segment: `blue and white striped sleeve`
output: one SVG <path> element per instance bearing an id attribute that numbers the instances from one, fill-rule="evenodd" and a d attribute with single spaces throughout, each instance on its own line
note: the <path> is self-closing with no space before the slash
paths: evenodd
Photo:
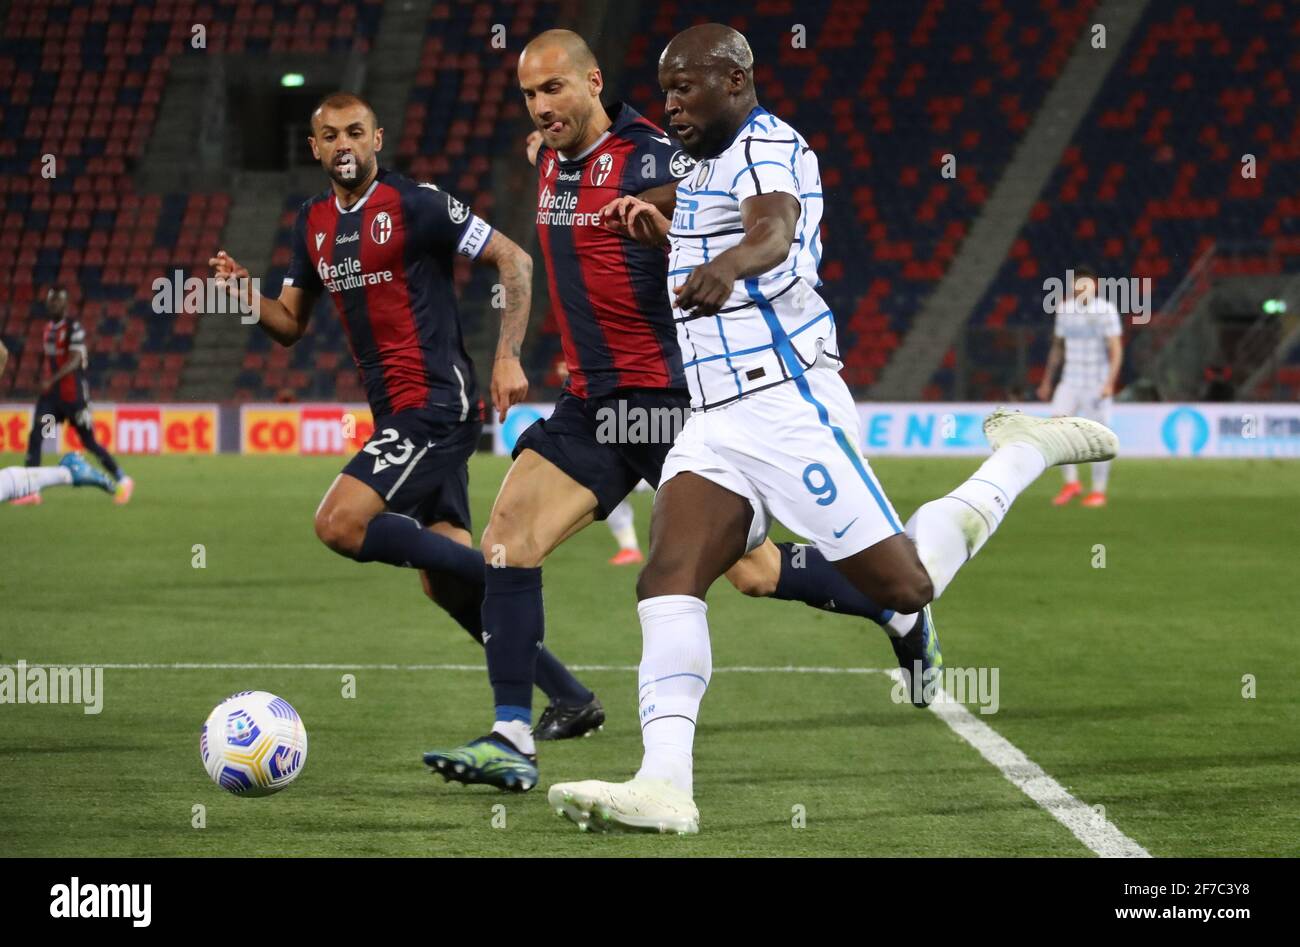
<path id="1" fill-rule="evenodd" d="M 797 164 L 801 145 L 790 132 L 784 130 L 767 133 L 760 132 L 746 137 L 741 153 L 744 162 L 733 174 L 729 187 L 737 202 L 741 203 L 753 196 L 777 192 L 789 193 L 802 203 L 797 171 Z"/>

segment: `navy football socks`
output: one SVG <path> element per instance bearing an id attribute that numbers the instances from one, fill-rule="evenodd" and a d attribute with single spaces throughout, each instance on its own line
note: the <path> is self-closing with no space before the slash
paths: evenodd
<path id="1" fill-rule="evenodd" d="M 553 703 L 574 706 L 583 706 L 595 698 L 593 692 L 584 686 L 567 668 L 564 664 L 543 645 L 538 650 L 535 669 L 536 684 Z M 457 609 L 447 609 L 449 615 L 461 625 L 476 643 L 482 645 L 482 592 L 471 603 Z"/>
<path id="2" fill-rule="evenodd" d="M 356 558 L 360 562 L 376 561 L 397 566 L 408 567 L 449 574 L 469 584 L 481 584 L 483 572 L 483 556 L 479 550 L 425 529 L 415 520 L 405 515 L 386 512 L 375 516 L 368 525 L 361 549 Z"/>
<path id="3" fill-rule="evenodd" d="M 881 608 L 856 588 L 813 546 L 786 542 L 776 544 L 781 555 L 781 568 L 774 597 L 778 599 L 800 601 L 819 609 L 867 618 L 883 627 L 894 614 L 891 610 Z"/>
<path id="4" fill-rule="evenodd" d="M 392 513 L 381 513 L 374 517 L 368 526 L 358 561 L 364 562 L 377 561 L 399 566 L 407 566 L 448 574 L 478 590 L 464 607 L 446 610 L 476 642 L 483 643 L 482 629 L 485 608 L 483 590 L 485 571 L 484 560 L 480 550 L 424 529 L 410 517 Z M 540 645 L 542 624 L 540 616 L 536 622 L 535 681 L 550 700 L 563 704 L 578 705 L 589 703 L 595 695 L 572 675 L 560 660 Z M 504 571 L 537 572 L 536 595 L 540 614 L 540 570 L 510 570 L 488 569 L 488 574 Z M 514 621 L 506 616 L 507 627 L 514 627 Z M 530 682 L 535 674 L 528 673 Z"/>
<path id="5" fill-rule="evenodd" d="M 539 651 L 544 633 L 544 615 L 540 567 L 499 567 L 486 566 L 483 571 L 485 578 L 482 620 L 489 675 L 499 720 L 521 719 L 531 723 L 532 694 Z"/>

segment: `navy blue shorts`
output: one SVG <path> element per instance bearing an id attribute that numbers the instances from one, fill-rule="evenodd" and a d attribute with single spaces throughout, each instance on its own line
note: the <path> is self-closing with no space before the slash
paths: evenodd
<path id="1" fill-rule="evenodd" d="M 549 418 L 536 421 L 519 436 L 512 455 L 517 457 L 522 450 L 532 449 L 595 494 L 598 502 L 597 518 L 602 520 L 644 479 L 657 489 L 666 457 L 674 439 L 690 414 L 689 395 L 683 391 L 652 389 L 618 391 L 608 396 L 583 399 L 564 390 Z"/>
<path id="2" fill-rule="evenodd" d="M 43 395 L 38 400 L 34 410 L 34 414 L 37 420 L 37 428 L 41 425 L 41 418 L 47 415 L 52 416 L 57 423 L 70 423 L 76 425 L 89 425 L 90 413 L 88 404 L 84 399 L 70 402 L 61 400 L 49 395 Z"/>
<path id="3" fill-rule="evenodd" d="M 448 522 L 468 530 L 471 526 L 468 486 L 468 460 L 477 448 L 482 426 L 480 421 L 446 420 L 425 409 L 411 409 L 377 418 L 373 435 L 341 471 L 366 483 L 384 499 L 389 511 L 411 516 L 426 526 L 436 522 Z"/>

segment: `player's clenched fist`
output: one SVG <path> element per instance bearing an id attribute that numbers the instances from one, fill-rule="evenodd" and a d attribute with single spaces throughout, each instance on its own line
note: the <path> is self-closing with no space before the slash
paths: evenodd
<path id="1" fill-rule="evenodd" d="M 674 288 L 677 308 L 694 316 L 714 316 L 724 305 L 731 294 L 737 274 L 724 256 L 695 267 L 683 284 Z"/>
<path id="2" fill-rule="evenodd" d="M 667 245 L 670 222 L 654 205 L 633 196 L 624 196 L 611 201 L 602 207 L 599 213 L 602 225 L 615 232 L 651 246 Z"/>
<path id="3" fill-rule="evenodd" d="M 523 401 L 527 395 L 529 386 L 519 359 L 503 357 L 495 359 L 490 387 L 493 404 L 497 411 L 501 420 L 504 420 L 510 407 Z"/>

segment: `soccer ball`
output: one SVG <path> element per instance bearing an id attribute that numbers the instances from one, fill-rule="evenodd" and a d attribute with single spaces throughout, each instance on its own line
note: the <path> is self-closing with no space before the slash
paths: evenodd
<path id="1" fill-rule="evenodd" d="M 214 707 L 203 726 L 200 738 L 201 759 L 209 777 L 218 785 L 238 796 L 266 796 L 283 789 L 295 779 L 303 768 L 307 753 L 307 735 L 300 717 L 291 705 L 282 698 L 264 691 L 245 691 L 233 695 Z"/>

